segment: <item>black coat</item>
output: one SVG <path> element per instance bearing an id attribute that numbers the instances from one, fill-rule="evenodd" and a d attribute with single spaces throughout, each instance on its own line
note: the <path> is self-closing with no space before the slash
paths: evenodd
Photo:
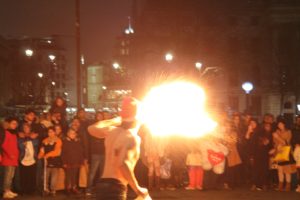
<path id="1" fill-rule="evenodd" d="M 78 167 L 83 164 L 84 159 L 84 155 L 83 146 L 80 139 L 77 139 L 77 138 L 73 140 L 67 137 L 63 140 L 63 141 L 61 157 L 62 159 L 63 165 L 67 165 L 69 167 Z"/>

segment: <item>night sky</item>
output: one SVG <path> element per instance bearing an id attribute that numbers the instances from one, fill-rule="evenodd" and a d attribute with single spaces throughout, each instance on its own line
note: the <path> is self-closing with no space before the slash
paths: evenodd
<path id="1" fill-rule="evenodd" d="M 47 36 L 54 34 L 63 35 L 66 39 L 71 38 L 75 33 L 75 0 L 0 0 L 0 35 L 7 36 Z M 82 51 L 85 56 L 88 63 L 92 63 L 110 59 L 115 37 L 121 34 L 127 24 L 127 16 L 129 16 L 131 12 L 131 0 L 81 0 L 81 25 Z"/>

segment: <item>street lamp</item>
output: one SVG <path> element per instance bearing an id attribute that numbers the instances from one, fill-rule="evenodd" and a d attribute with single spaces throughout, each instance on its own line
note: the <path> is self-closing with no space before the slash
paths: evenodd
<path id="1" fill-rule="evenodd" d="M 245 82 L 242 84 L 242 88 L 245 92 L 246 96 L 246 110 L 248 113 L 249 109 L 249 99 L 250 99 L 249 97 L 250 93 L 254 88 L 253 84 L 250 82 Z"/>
<path id="2" fill-rule="evenodd" d="M 200 71 L 202 67 L 202 63 L 200 62 L 196 62 L 195 65 L 196 69 Z"/>
<path id="3" fill-rule="evenodd" d="M 242 89 L 247 93 L 245 94 L 249 94 L 253 89 L 254 88 L 252 83 L 250 82 L 246 82 L 242 84 Z"/>
<path id="4" fill-rule="evenodd" d="M 57 56 L 51 54 L 48 56 L 51 61 L 54 61 L 56 57 Z"/>
<path id="5" fill-rule="evenodd" d="M 117 70 L 118 69 L 120 69 L 120 64 L 116 62 L 115 62 L 112 64 L 113 68 Z"/>
<path id="6" fill-rule="evenodd" d="M 37 74 L 39 78 L 43 78 L 44 74 L 40 72 Z"/>
<path id="7" fill-rule="evenodd" d="M 170 61 L 171 63 L 173 59 L 173 55 L 171 53 L 167 53 L 165 56 L 165 60 L 170 63 Z"/>
<path id="8" fill-rule="evenodd" d="M 53 81 L 51 82 L 52 86 L 55 86 L 57 84 Z"/>
<path id="9" fill-rule="evenodd" d="M 33 54 L 33 50 L 29 49 L 26 49 L 25 51 L 25 55 L 29 57 L 31 57 Z"/>

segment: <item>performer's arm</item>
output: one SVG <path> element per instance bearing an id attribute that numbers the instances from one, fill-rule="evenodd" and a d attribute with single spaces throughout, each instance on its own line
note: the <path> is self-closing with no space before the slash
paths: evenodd
<path id="1" fill-rule="evenodd" d="M 88 127 L 88 133 L 92 136 L 98 138 L 105 138 L 107 135 L 112 126 L 117 126 L 121 124 L 121 118 L 119 117 L 115 118 L 112 118 L 114 119 L 100 121 Z"/>
<path id="2" fill-rule="evenodd" d="M 130 138 L 127 145 L 120 151 L 122 152 L 115 152 L 116 154 L 119 153 L 121 154 L 115 156 L 119 156 L 119 160 L 120 170 L 125 179 L 129 182 L 128 183 L 138 196 L 146 197 L 148 194 L 148 193 L 147 189 L 140 187 L 136 178 L 134 174 L 134 166 L 132 162 L 131 161 L 135 156 L 136 158 L 136 151 L 134 150 L 136 147 L 136 141 L 133 139 L 135 138 Z"/>

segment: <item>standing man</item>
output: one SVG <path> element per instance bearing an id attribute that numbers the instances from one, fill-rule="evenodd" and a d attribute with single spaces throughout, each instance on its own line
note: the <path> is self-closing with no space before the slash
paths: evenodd
<path id="1" fill-rule="evenodd" d="M 129 184 L 133 191 L 137 194 L 139 199 L 144 199 L 151 200 L 147 189 L 140 187 L 134 174 L 134 169 L 140 153 L 140 139 L 137 133 L 139 126 L 136 118 L 138 103 L 136 99 L 128 97 L 123 100 L 122 105 L 122 110 L 120 114 L 121 118 L 115 118 L 110 120 L 106 120 L 98 122 L 93 125 L 89 126 L 88 131 L 92 136 L 99 138 L 105 138 L 105 162 L 103 174 L 97 185 L 97 200 L 127 200 L 127 185 Z"/>

